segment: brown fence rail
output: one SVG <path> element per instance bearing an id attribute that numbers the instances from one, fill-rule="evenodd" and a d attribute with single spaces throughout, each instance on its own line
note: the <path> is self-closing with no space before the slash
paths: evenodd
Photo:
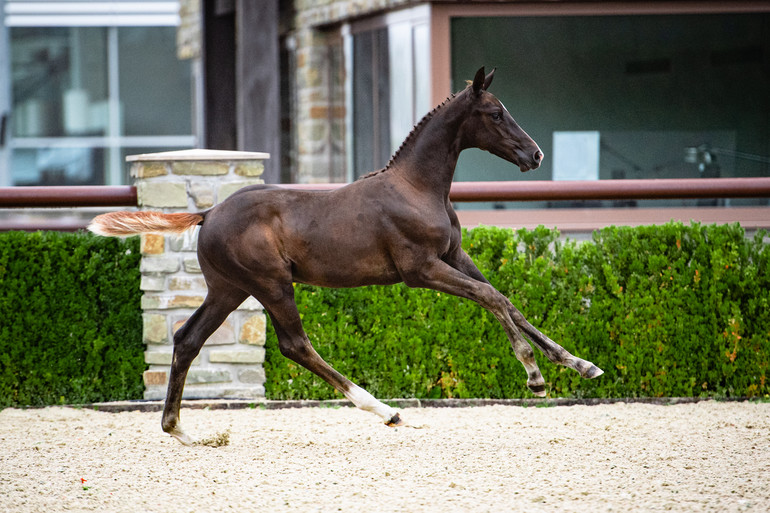
<path id="1" fill-rule="evenodd" d="M 551 201 L 652 199 L 736 198 L 759 197 L 770 197 L 770 178 L 719 178 L 717 179 L 654 179 L 587 181 L 527 181 L 453 182 L 450 194 L 450 200 L 458 202 L 515 201 Z M 282 187 L 312 190 L 326 190 L 338 187 L 344 184 L 287 184 Z"/>
<path id="2" fill-rule="evenodd" d="M 86 207 L 137 206 L 137 191 L 135 186 L 45 186 L 35 187 L 21 186 L 17 187 L 0 187 L 0 208 Z"/>
<path id="3" fill-rule="evenodd" d="M 517 181 L 495 182 L 456 182 L 451 185 L 450 200 L 458 202 L 616 200 L 635 199 L 641 200 L 711 198 L 770 198 L 770 177 L 755 178 L 677 179 L 610 180 L 602 181 Z M 66 186 L 42 187 L 0 187 L 0 208 L 137 207 L 137 192 L 134 186 Z M 52 221 L 25 224 L 25 222 L 0 221 L 0 230 L 18 229 L 27 230 L 43 229 L 64 230 L 76 230 L 86 226 L 76 223 L 59 223 Z M 345 184 L 284 184 L 280 187 L 308 190 L 332 190 Z"/>

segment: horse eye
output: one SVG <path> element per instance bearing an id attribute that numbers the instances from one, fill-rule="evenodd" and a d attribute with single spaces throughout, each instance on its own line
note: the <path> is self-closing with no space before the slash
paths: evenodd
<path id="1" fill-rule="evenodd" d="M 494 112 L 493 114 L 492 112 L 492 117 L 495 121 L 499 121 L 501 118 L 501 114 L 498 112 Z"/>

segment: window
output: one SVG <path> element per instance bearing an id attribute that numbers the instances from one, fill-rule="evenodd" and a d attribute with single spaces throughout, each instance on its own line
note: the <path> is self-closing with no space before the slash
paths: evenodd
<path id="1" fill-rule="evenodd" d="M 354 25 L 351 29 L 349 48 L 349 64 L 352 68 L 348 105 L 352 105 L 352 127 L 350 141 L 352 159 L 351 166 L 353 179 L 385 166 L 389 159 L 419 119 L 430 110 L 430 75 L 428 10 L 425 6 L 402 11 Z"/>
<path id="2" fill-rule="evenodd" d="M 25 6 L 17 2 L 7 8 L 9 29 L 11 116 L 9 172 L 4 173 L 5 185 L 52 185 L 119 184 L 128 182 L 124 157 L 133 147 L 152 152 L 188 148 L 195 144 L 192 127 L 192 74 L 190 61 L 179 60 L 176 55 L 176 26 L 142 26 L 142 22 L 166 24 L 177 18 L 135 15 L 129 10 L 125 18 L 100 13 L 101 2 L 90 3 L 97 15 L 22 16 Z M 120 4 L 110 3 L 106 12 L 120 11 Z M 61 2 L 61 9 L 66 10 L 67 2 Z M 98 26 L 113 21 L 116 25 Z M 69 26 L 54 26 L 58 22 Z"/>
<path id="3" fill-rule="evenodd" d="M 388 32 L 386 28 L 367 31 L 353 36 L 354 65 L 353 84 L 353 137 L 354 171 L 357 178 L 373 170 L 383 167 L 388 161 L 390 154 L 390 100 L 388 48 Z"/>
<path id="4" fill-rule="evenodd" d="M 770 76 L 767 65 L 770 54 L 770 14 L 739 14 L 584 16 L 458 17 L 451 20 L 452 76 L 454 91 L 483 64 L 499 68 L 491 91 L 504 101 L 514 117 L 538 143 L 546 155 L 542 168 L 523 176 L 509 164 L 476 149 L 463 152 L 456 173 L 457 180 L 678 178 L 770 176 Z M 674 200 L 650 202 L 649 206 L 693 206 L 718 203 L 714 200 Z M 767 199 L 731 200 L 732 205 L 767 205 Z M 609 202 L 597 202 L 595 206 L 617 206 Z M 638 201 L 636 206 L 647 206 L 648 202 Z M 561 202 L 549 206 L 571 206 Z M 526 207 L 547 206 L 533 203 Z"/>

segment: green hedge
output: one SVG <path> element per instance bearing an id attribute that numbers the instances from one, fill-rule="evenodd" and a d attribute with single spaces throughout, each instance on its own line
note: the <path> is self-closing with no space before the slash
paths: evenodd
<path id="1" fill-rule="evenodd" d="M 481 226 L 464 234 L 464 245 L 486 276 L 539 328 L 570 351 L 603 367 L 605 375 L 589 382 L 537 355 L 551 396 L 568 397 L 707 396 L 766 396 L 770 391 L 766 378 L 770 357 L 770 253 L 762 233 L 748 241 L 741 227 L 670 224 L 656 227 L 610 228 L 597 232 L 591 242 L 558 241 L 558 232 L 545 229 L 511 231 Z M 141 323 L 138 239 L 123 240 L 76 234 L 10 232 L 0 236 L 0 407 L 141 398 L 144 365 Z M 305 327 L 316 349 L 334 366 L 379 397 L 528 397 L 525 375 L 496 320 L 473 303 L 433 291 L 409 289 L 403 286 L 332 289 L 298 286 L 294 289 Z M 268 328 L 266 392 L 270 398 L 338 398 L 330 386 L 280 355 L 273 330 Z"/>
<path id="2" fill-rule="evenodd" d="M 138 238 L 124 240 L 81 234 L 7 232 L 0 235 L 0 406 L 41 405 L 141 398 L 143 390 L 142 374 L 145 369 L 141 328 L 139 253 Z"/>
<path id="3" fill-rule="evenodd" d="M 552 364 L 536 351 L 550 397 L 762 396 L 770 393 L 767 377 L 770 347 L 770 250 L 761 233 L 749 241 L 740 225 L 706 226 L 671 223 L 664 226 L 609 228 L 596 232 L 590 242 L 558 241 L 558 232 L 542 228 L 531 231 L 479 227 L 464 234 L 464 246 L 485 275 L 542 331 L 573 353 L 599 365 L 606 373 L 596 380 L 583 380 L 574 371 Z M 497 321 L 474 303 L 431 291 L 410 289 L 400 286 L 340 290 L 298 286 L 294 289 L 306 331 L 317 350 L 331 365 L 379 397 L 461 397 L 528 398 L 525 374 Z M 340 397 L 329 385 L 280 355 L 274 331 L 268 329 L 266 364 L 268 398 L 317 399 Z"/>

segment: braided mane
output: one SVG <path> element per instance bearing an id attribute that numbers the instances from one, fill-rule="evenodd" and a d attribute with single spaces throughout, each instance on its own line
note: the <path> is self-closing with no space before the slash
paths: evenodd
<path id="1" fill-rule="evenodd" d="M 402 150 L 408 145 L 411 144 L 423 127 L 436 113 L 439 110 L 447 104 L 457 96 L 457 94 L 453 94 L 447 98 L 439 105 L 435 107 L 418 121 L 396 151 L 391 157 L 385 167 L 371 172 L 360 177 L 359 180 L 369 178 L 385 172 L 390 169 Z"/>

